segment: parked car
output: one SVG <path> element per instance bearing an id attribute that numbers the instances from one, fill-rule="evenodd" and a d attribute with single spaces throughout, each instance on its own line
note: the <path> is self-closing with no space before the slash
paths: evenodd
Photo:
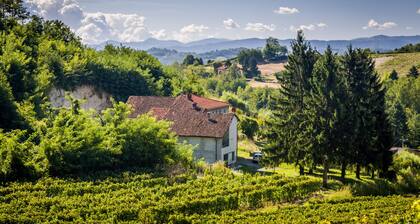
<path id="1" fill-rule="evenodd" d="M 253 162 L 257 163 L 260 162 L 263 156 L 262 152 L 254 152 L 252 156 L 252 158 Z"/>

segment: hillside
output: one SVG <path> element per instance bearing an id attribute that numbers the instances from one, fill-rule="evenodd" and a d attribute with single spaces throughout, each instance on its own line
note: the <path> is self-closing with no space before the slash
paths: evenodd
<path id="1" fill-rule="evenodd" d="M 210 38 L 192 42 L 184 43 L 173 40 L 159 40 L 151 38 L 138 42 L 120 42 L 110 41 L 95 45 L 90 46 L 97 49 L 103 49 L 106 44 L 119 45 L 121 44 L 125 46 L 140 50 L 147 50 L 151 48 L 164 48 L 176 50 L 182 52 L 205 53 L 203 52 L 235 48 L 260 48 L 264 46 L 266 42 L 266 39 L 254 38 L 240 39 L 234 40 Z M 329 44 L 335 52 L 344 52 L 350 44 L 356 48 L 369 48 L 375 51 L 386 51 L 395 49 L 410 43 L 420 43 L 420 35 L 414 36 L 393 36 L 377 35 L 377 36 L 358 38 L 347 40 L 309 40 L 312 46 L 322 52 L 323 52 Z M 289 47 L 292 39 L 280 39 L 279 44 Z"/>
<path id="2" fill-rule="evenodd" d="M 375 58 L 376 64 L 376 68 L 379 74 L 383 77 L 387 76 L 394 68 L 400 76 L 404 76 L 408 73 L 409 69 L 413 66 L 420 68 L 420 52 L 416 53 L 404 53 L 382 54 L 372 56 Z"/>
<path id="3" fill-rule="evenodd" d="M 229 223 L 277 223 L 282 222 L 305 223 L 323 222 L 328 223 L 339 223 L 352 221 L 365 223 L 400 222 L 415 222 L 415 214 L 420 210 L 412 205 L 419 199 L 414 196 L 353 197 L 320 188 L 321 184 L 320 178 L 310 177 L 288 177 L 276 174 L 270 175 L 254 175 L 239 173 L 233 173 L 223 167 L 214 167 L 203 175 L 192 175 L 186 174 L 170 177 L 161 176 L 157 174 L 125 173 L 94 179 L 68 179 L 46 178 L 35 182 L 12 183 L 0 189 L 1 200 L 0 207 L 0 223 L 62 222 L 85 223 Z"/>

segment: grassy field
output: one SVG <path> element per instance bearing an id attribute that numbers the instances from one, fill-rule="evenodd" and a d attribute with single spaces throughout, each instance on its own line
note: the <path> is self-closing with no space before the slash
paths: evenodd
<path id="1" fill-rule="evenodd" d="M 258 88 L 266 88 L 264 87 L 273 88 L 280 88 L 280 86 L 277 82 L 277 80 L 274 74 L 278 72 L 282 71 L 286 68 L 284 68 L 285 63 L 283 62 L 277 62 L 279 63 L 275 63 L 259 64 L 258 67 L 259 71 L 260 69 L 262 81 L 258 81 L 253 79 L 248 81 L 251 87 Z"/>
<path id="2" fill-rule="evenodd" d="M 413 65 L 420 69 L 420 53 L 398 53 L 396 54 L 376 54 L 371 56 L 375 59 L 376 65 L 376 69 L 382 78 L 387 77 L 394 68 L 400 76 L 405 76 Z"/>

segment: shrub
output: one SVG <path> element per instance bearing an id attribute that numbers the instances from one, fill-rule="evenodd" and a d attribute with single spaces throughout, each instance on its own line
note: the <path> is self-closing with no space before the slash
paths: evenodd
<path id="1" fill-rule="evenodd" d="M 415 193 L 419 192 L 420 186 L 420 156 L 414 154 L 404 150 L 394 155 L 393 163 L 393 167 L 397 174 L 398 178 L 398 182 L 401 186 L 402 190 Z"/>

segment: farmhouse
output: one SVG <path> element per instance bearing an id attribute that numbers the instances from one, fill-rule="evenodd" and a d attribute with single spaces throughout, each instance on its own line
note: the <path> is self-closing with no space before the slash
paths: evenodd
<path id="1" fill-rule="evenodd" d="M 177 134 L 181 142 L 186 142 L 195 146 L 194 157 L 197 159 L 203 158 L 206 162 L 211 163 L 218 161 L 224 161 L 229 165 L 236 162 L 237 150 L 237 116 L 233 113 L 229 113 L 229 104 L 219 101 L 205 98 L 191 94 L 174 97 L 140 96 L 130 96 L 127 103 L 132 105 L 134 110 L 130 117 L 136 117 L 142 114 L 149 113 L 158 119 L 172 121 L 171 129 Z"/>

